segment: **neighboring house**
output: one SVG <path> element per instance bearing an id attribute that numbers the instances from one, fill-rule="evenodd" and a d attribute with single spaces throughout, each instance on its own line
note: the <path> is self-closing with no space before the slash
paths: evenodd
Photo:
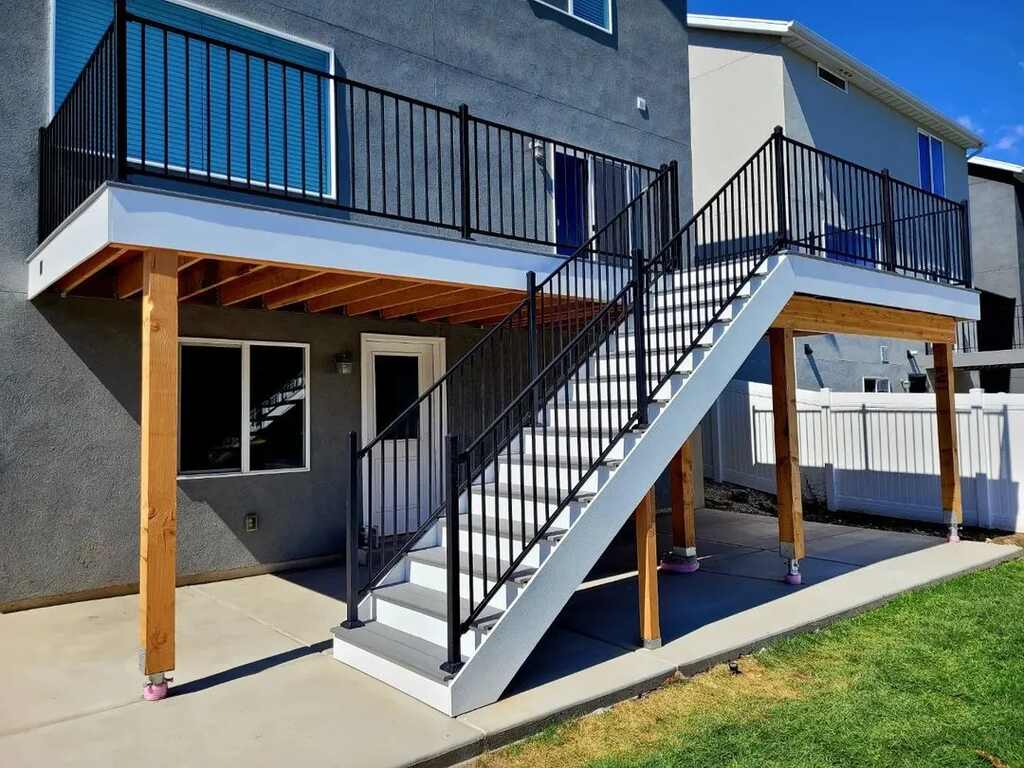
<path id="1" fill-rule="evenodd" d="M 163 698 L 175 660 L 175 584 L 340 560 L 345 568 L 346 617 L 332 632 L 335 657 L 452 715 L 495 701 L 619 532 L 635 520 L 641 643 L 659 645 L 657 561 L 686 572 L 696 569 L 692 437 L 704 415 L 766 332 L 771 338 L 773 388 L 794 392 L 793 334 L 890 330 L 893 337 L 936 342 L 942 516 L 955 540 L 961 511 L 948 367 L 956 320 L 978 318 L 963 204 L 840 157 L 762 127 L 738 141 L 729 183 L 692 217 L 686 16 L 679 0 L 532 0 L 371 3 L 208 0 L 51 0 L 9 13 L 3 38 L 3 103 L 0 249 L 0 610 L 130 591 L 138 584 L 140 665 L 147 699 Z M 803 544 L 795 398 L 774 397 L 782 579 L 799 584 Z M 673 552 L 657 548 L 654 485 L 667 473 L 671 490 Z M 950 157 L 928 144 L 949 194 L 962 196 Z M 928 113 L 921 123 L 939 137 L 949 126 Z"/>
<path id="2" fill-rule="evenodd" d="M 968 197 L 966 150 L 981 146 L 980 138 L 798 22 L 690 14 L 690 77 L 694 199 L 698 208 L 733 172 L 737 164 L 760 143 L 773 126 L 782 126 L 787 136 L 872 169 L 888 169 L 892 177 L 960 202 Z M 806 389 L 830 388 L 834 391 L 926 391 L 926 368 L 920 364 L 925 345 L 890 339 L 830 335 L 800 338 L 796 356 L 799 387 Z M 822 253 L 827 257 L 852 260 L 840 254 L 839 238 L 853 239 L 858 261 L 875 264 L 880 255 L 880 231 L 860 231 L 846 234 L 823 232 Z M 751 381 L 768 381 L 767 345 L 762 343 L 737 375 Z M 832 200 L 847 194 L 850 181 L 837 178 Z"/>
<path id="3" fill-rule="evenodd" d="M 1024 166 L 977 156 L 968 161 L 970 189 L 970 223 L 974 269 L 974 285 L 980 292 L 981 319 L 976 322 L 962 322 L 958 328 L 957 352 L 953 361 L 957 372 L 957 391 L 964 392 L 977 386 L 989 392 L 1024 393 L 1024 224 Z M 926 367 L 931 366 L 931 357 L 923 357 L 921 363 Z"/>

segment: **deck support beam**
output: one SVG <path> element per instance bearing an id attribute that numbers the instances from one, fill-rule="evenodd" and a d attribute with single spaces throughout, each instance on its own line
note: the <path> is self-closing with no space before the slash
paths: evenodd
<path id="1" fill-rule="evenodd" d="M 176 504 L 178 341 L 178 256 L 172 252 L 152 250 L 143 253 L 143 273 L 141 319 L 141 402 L 139 588 L 139 654 L 141 671 L 149 678 L 143 694 L 146 699 L 163 698 L 167 691 L 166 673 L 175 667 Z"/>
<path id="2" fill-rule="evenodd" d="M 693 443 L 699 432 L 694 432 L 682 445 L 669 464 L 669 473 L 671 492 L 672 549 L 662 562 L 662 569 L 670 571 L 684 573 L 692 573 L 699 569 L 696 547 L 695 534 L 694 471 L 693 466 L 694 455 Z"/>
<path id="3" fill-rule="evenodd" d="M 800 584 L 799 562 L 805 555 L 798 443 L 793 329 L 774 327 L 769 330 L 776 469 L 780 555 L 787 560 L 788 568 L 785 581 L 792 584 Z"/>
<path id="4" fill-rule="evenodd" d="M 654 487 L 647 492 L 636 508 L 634 515 L 636 532 L 636 547 L 638 571 L 640 635 L 644 648 L 653 649 L 661 646 L 660 619 L 658 593 L 658 560 Z"/>
<path id="5" fill-rule="evenodd" d="M 934 360 L 936 408 L 942 508 L 945 522 L 949 525 L 949 541 L 959 542 L 959 527 L 963 522 L 958 453 L 952 344 L 936 342 L 933 346 Z"/>

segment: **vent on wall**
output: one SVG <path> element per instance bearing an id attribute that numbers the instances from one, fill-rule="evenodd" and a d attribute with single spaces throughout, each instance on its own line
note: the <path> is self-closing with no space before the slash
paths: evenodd
<path id="1" fill-rule="evenodd" d="M 817 68 L 818 77 L 827 83 L 844 92 L 848 91 L 848 84 L 846 79 L 819 64 L 818 63 Z"/>

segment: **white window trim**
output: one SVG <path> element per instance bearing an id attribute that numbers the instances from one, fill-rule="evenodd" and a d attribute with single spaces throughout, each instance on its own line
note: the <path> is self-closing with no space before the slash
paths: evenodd
<path id="1" fill-rule="evenodd" d="M 945 145 L 942 139 L 918 127 L 917 132 L 919 136 L 926 136 L 929 140 L 929 145 L 928 160 L 931 171 L 931 186 L 925 190 L 933 194 L 938 194 L 935 190 L 935 169 L 932 163 L 931 141 L 937 141 L 942 148 L 943 162 L 941 169 L 944 193 L 946 185 L 944 164 L 945 158 Z M 920 178 L 920 158 L 918 158 L 919 182 L 919 187 L 923 189 L 923 179 Z M 920 144 L 918 143 L 918 153 L 920 150 Z"/>
<path id="2" fill-rule="evenodd" d="M 180 467 L 181 414 L 181 388 L 180 361 L 181 351 L 184 346 L 201 346 L 239 348 L 241 352 L 241 467 L 241 471 L 180 473 L 180 468 L 177 475 L 179 481 L 187 480 L 257 476 L 309 472 L 311 464 L 311 436 L 310 431 L 311 415 L 310 348 L 308 343 L 193 337 L 179 337 L 178 344 L 179 359 L 177 433 L 178 448 L 177 465 Z M 264 346 L 298 348 L 303 349 L 304 397 L 305 408 L 304 417 L 304 459 L 302 467 L 264 470 L 250 470 L 250 433 L 249 411 L 250 401 L 250 351 L 252 346 Z"/>
<path id="3" fill-rule="evenodd" d="M 849 93 L 849 82 L 847 78 L 820 63 L 816 63 L 816 72 L 819 79 L 840 92 L 845 93 Z M 840 87 L 822 76 L 823 71 L 844 83 L 844 87 Z"/>
<path id="4" fill-rule="evenodd" d="M 327 53 L 328 63 L 328 73 L 332 78 L 335 74 L 335 51 L 334 47 L 276 29 L 250 20 L 244 17 L 214 9 L 190 0 L 164 0 L 168 2 L 191 9 L 209 16 L 220 18 L 257 31 Z M 49 61 L 48 122 L 53 119 L 55 112 L 55 44 L 56 0 L 49 0 Z M 337 165 L 335 92 L 336 88 L 331 87 L 328 94 L 329 100 L 328 108 L 329 126 L 328 134 L 330 163 L 332 168 L 330 197 L 337 197 L 337 182 L 335 169 Z"/>
<path id="5" fill-rule="evenodd" d="M 578 22 L 610 34 L 613 33 L 612 4 L 612 0 L 604 0 L 607 12 L 608 26 L 606 27 L 594 23 L 578 16 L 574 12 L 575 0 L 567 0 L 567 6 L 568 10 L 563 10 L 547 0 L 534 0 L 535 2 L 572 18 Z"/>
<path id="6" fill-rule="evenodd" d="M 887 377 L 877 376 L 867 376 L 862 378 L 862 393 L 869 394 L 892 394 L 892 389 L 891 382 Z M 876 388 L 874 392 L 868 392 L 865 388 L 866 382 L 870 380 L 876 382 Z M 884 391 L 879 391 L 877 388 L 877 382 L 882 381 L 886 382 L 887 389 Z"/>

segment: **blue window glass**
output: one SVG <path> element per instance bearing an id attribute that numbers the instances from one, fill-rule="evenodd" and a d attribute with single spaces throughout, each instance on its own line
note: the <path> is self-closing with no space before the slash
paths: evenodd
<path id="1" fill-rule="evenodd" d="M 944 176 L 944 149 L 941 140 L 918 132 L 918 145 L 920 176 L 920 184 L 921 188 L 939 195 L 945 195 Z"/>
<path id="2" fill-rule="evenodd" d="M 931 161 L 930 142 L 929 137 L 924 134 L 918 133 L 918 140 L 919 165 L 920 175 L 920 184 L 923 189 L 930 190 L 932 185 L 931 170 Z"/>
<path id="3" fill-rule="evenodd" d="M 606 29 L 610 28 L 609 9 L 607 0 L 573 0 L 572 6 L 574 15 L 586 21 Z"/>
<path id="4" fill-rule="evenodd" d="M 128 160 L 134 164 L 209 175 L 218 179 L 231 179 L 310 193 L 330 194 L 332 168 L 330 138 L 331 82 L 317 73 L 330 73 L 330 53 L 166 0 L 129 0 L 128 10 L 139 16 L 197 36 L 188 36 L 153 25 L 129 24 L 127 38 Z M 56 0 L 54 83 L 55 105 L 59 105 L 107 26 L 112 22 L 112 0 Z M 228 46 L 236 46 L 274 59 L 248 55 Z"/>
<path id="5" fill-rule="evenodd" d="M 876 239 L 864 233 L 851 230 L 846 230 L 826 224 L 825 240 L 826 258 L 840 262 L 862 266 L 874 266 L 877 260 L 877 243 Z"/>
<path id="6" fill-rule="evenodd" d="M 945 195 L 944 182 L 944 160 L 943 145 L 941 141 L 934 138 L 930 138 L 931 144 L 932 191 L 936 194 L 941 195 Z"/>

